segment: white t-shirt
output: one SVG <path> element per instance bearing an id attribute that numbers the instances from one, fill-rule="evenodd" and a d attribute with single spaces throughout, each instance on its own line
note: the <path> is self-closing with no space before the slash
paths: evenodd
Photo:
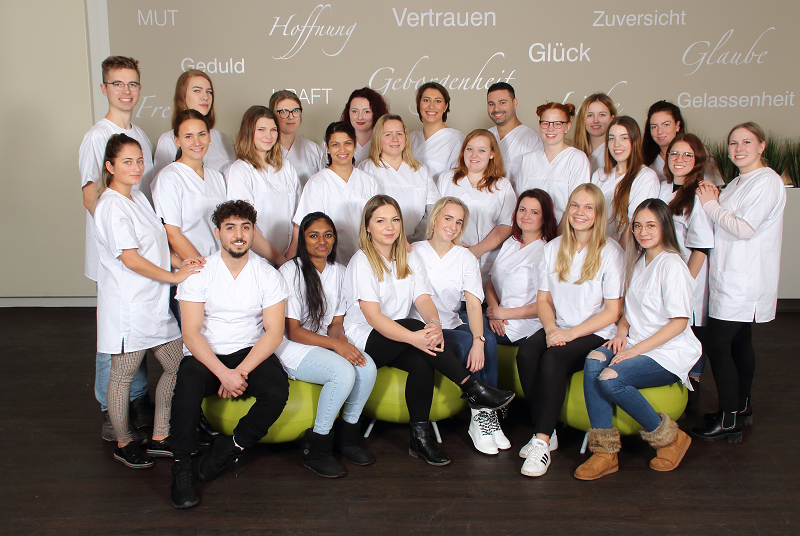
<path id="1" fill-rule="evenodd" d="M 448 127 L 438 131 L 426 140 L 422 129 L 414 131 L 410 136 L 412 153 L 417 160 L 425 165 L 434 181 L 438 183 L 439 176 L 444 172 L 452 169 L 458 165 L 458 159 L 465 136 L 457 130 Z"/>
<path id="2" fill-rule="evenodd" d="M 204 318 L 201 333 L 216 355 L 227 355 L 254 345 L 264 333 L 263 310 L 288 298 L 287 285 L 279 273 L 264 259 L 253 253 L 248 253 L 248 262 L 235 279 L 221 257 L 221 251 L 208 256 L 202 271 L 190 276 L 178 286 L 176 298 L 180 301 L 204 303 Z M 184 355 L 190 355 L 188 349 L 184 346 Z"/>
<path id="3" fill-rule="evenodd" d="M 360 307 L 359 300 L 378 303 L 382 314 L 393 320 L 408 318 L 412 306 L 417 298 L 425 293 L 432 296 L 433 292 L 428 282 L 424 269 L 418 259 L 412 255 L 408 255 L 408 262 L 413 274 L 399 281 L 396 276 L 396 264 L 391 263 L 391 273 L 384 273 L 384 280 L 379 282 L 373 271 L 367 258 L 363 251 L 359 250 L 353 257 L 347 268 L 344 283 L 344 293 L 347 305 L 347 310 L 344 320 L 345 333 L 351 343 L 364 352 L 367 340 L 373 329 L 367 321 Z"/>
<path id="4" fill-rule="evenodd" d="M 648 198 L 658 198 L 660 191 L 660 183 L 654 171 L 646 166 L 642 166 L 633 182 L 629 193 L 628 210 L 628 220 L 631 221 L 634 213 L 639 204 Z M 600 187 L 604 196 L 608 221 L 608 236 L 616 240 L 620 240 L 621 233 L 624 229 L 617 230 L 614 217 L 613 202 L 616 188 L 622 177 L 616 177 L 616 168 L 612 168 L 611 172 L 607 175 L 602 168 L 594 173 L 591 178 L 591 183 Z"/>
<path id="5" fill-rule="evenodd" d="M 230 136 L 216 129 L 211 129 L 209 147 L 203 160 L 205 169 L 211 168 L 224 176 L 230 164 L 236 159 L 234 146 Z M 169 130 L 161 135 L 157 143 L 154 158 L 155 173 L 159 173 L 163 168 L 176 161 L 177 150 L 173 130 Z"/>
<path id="6" fill-rule="evenodd" d="M 594 150 L 589 157 L 590 164 L 591 168 L 590 172 L 593 174 L 598 170 L 604 169 L 605 161 L 606 149 L 606 145 L 607 144 L 603 143 Z"/>
<path id="7" fill-rule="evenodd" d="M 425 214 L 426 206 L 434 204 L 440 197 L 438 189 L 424 164 L 416 171 L 403 161 L 397 171 L 389 165 L 377 166 L 368 158 L 358 168 L 373 177 L 377 183 L 379 193 L 391 196 L 398 202 L 402 212 L 406 236 L 411 237 Z"/>
<path id="8" fill-rule="evenodd" d="M 432 298 L 437 309 L 443 329 L 455 329 L 463 323 L 458 314 L 460 310 L 464 293 L 468 292 L 483 302 L 484 296 L 478 260 L 464 247 L 454 246 L 441 259 L 428 241 L 415 242 L 411 255 L 416 257 L 423 267 L 433 291 Z M 413 306 L 410 317 L 426 321 Z"/>
<path id="9" fill-rule="evenodd" d="M 510 182 L 504 178 L 499 179 L 490 193 L 488 190 L 481 191 L 473 187 L 466 176 L 460 179 L 457 184 L 453 184 L 452 178 L 455 173 L 451 170 L 441 174 L 438 186 L 442 196 L 452 196 L 460 199 L 469 207 L 469 221 L 463 232 L 462 242 L 469 246 L 474 246 L 484 239 L 489 233 L 499 225 L 506 225 L 511 226 L 516 204 L 516 196 Z M 488 277 L 495 258 L 500 248 L 486 253 L 480 259 L 481 270 L 484 287 L 488 284 Z"/>
<path id="10" fill-rule="evenodd" d="M 325 167 L 325 152 L 323 148 L 311 141 L 296 135 L 294 142 L 289 150 L 283 149 L 283 155 L 284 159 L 292 163 L 298 176 L 301 186 L 305 186 L 309 178 Z"/>
<path id="11" fill-rule="evenodd" d="M 343 284 L 346 268 L 338 263 L 326 265 L 320 277 L 326 302 L 325 314 L 322 323 L 316 333 L 327 337 L 327 330 L 335 316 L 344 316 L 346 307 L 343 291 Z M 300 321 L 302 328 L 312 330 L 308 318 L 308 310 L 305 281 L 301 272 L 295 262 L 291 260 L 281 266 L 279 270 L 287 285 L 289 295 L 286 302 L 286 318 L 290 318 Z M 296 370 L 306 355 L 316 347 L 291 341 L 284 335 L 284 340 L 275 352 L 283 365 Z"/>
<path id="12" fill-rule="evenodd" d="M 232 200 L 244 200 L 250 202 L 255 208 L 258 214 L 256 228 L 279 253 L 284 254 L 291 243 L 293 228 L 292 218 L 297 208 L 301 194 L 301 186 L 294 168 L 290 162 L 285 161 L 278 172 L 271 166 L 266 169 L 256 169 L 248 162 L 238 159 L 230 166 L 227 177 L 227 199 Z"/>
<path id="13" fill-rule="evenodd" d="M 310 178 L 304 189 L 294 216 L 294 223 L 299 225 L 305 215 L 318 211 L 325 213 L 333 220 L 337 231 L 337 261 L 346 264 L 358 249 L 358 236 L 363 208 L 368 200 L 379 193 L 378 185 L 373 177 L 354 167 L 347 183 L 334 172 L 327 168 Z"/>
<path id="14" fill-rule="evenodd" d="M 505 241 L 496 259 L 491 272 L 491 280 L 500 301 L 500 307 L 507 308 L 522 307 L 536 302 L 538 290 L 539 277 L 538 272 L 546 243 L 542 240 L 538 240 L 520 249 L 521 244 L 512 236 Z M 509 319 L 505 328 L 506 334 L 512 342 L 532 335 L 543 326 L 538 318 L 529 319 Z"/>
<path id="15" fill-rule="evenodd" d="M 715 246 L 710 255 L 709 276 L 709 316 L 722 320 L 759 323 L 771 321 L 775 317 L 779 279 L 784 207 L 786 203 L 786 191 L 780 176 L 768 167 L 763 167 L 732 180 L 721 193 L 719 199 L 720 205 L 748 223 L 755 233 L 751 238 L 742 240 L 732 235 L 719 226 L 715 225 Z"/>
<path id="16" fill-rule="evenodd" d="M 128 130 L 121 128 L 108 119 L 104 118 L 99 121 L 85 134 L 79 150 L 79 169 L 81 177 L 81 189 L 91 181 L 99 185 L 101 180 L 106 146 L 109 138 L 114 134 L 125 134 L 139 142 L 142 148 L 145 170 L 140 182 L 134 189 L 142 191 L 149 201 L 151 199 L 150 184 L 154 176 L 152 156 L 152 147 L 145 133 L 138 127 L 134 125 Z M 85 248 L 85 276 L 93 281 L 97 280 L 97 269 L 98 256 L 94 237 L 95 227 L 91 215 L 87 210 L 86 221 Z"/>
<path id="17" fill-rule="evenodd" d="M 578 185 L 590 182 L 590 162 L 583 152 L 572 147 L 568 147 L 563 150 L 549 163 L 543 149 L 528 153 L 523 157 L 520 175 L 517 181 L 517 192 L 520 194 L 528 189 L 537 188 L 544 190 L 550 195 L 553 201 L 556 221 L 560 222 L 566 208 L 570 194 Z"/>
<path id="18" fill-rule="evenodd" d="M 140 275 L 127 268 L 119 257 L 124 250 L 136 249 L 140 256 L 168 272 L 171 268 L 170 253 L 165 229 L 142 192 L 135 190 L 131 192 L 133 201 L 112 189 L 107 189 L 101 196 L 95 208 L 95 218 L 97 250 L 99 256 L 98 271 L 97 322 L 97 351 L 102 353 L 117 354 L 147 349 L 180 338 L 181 334 L 177 322 L 169 309 L 169 285 Z"/>
<path id="19" fill-rule="evenodd" d="M 523 191 L 517 187 L 524 155 L 530 152 L 542 149 L 543 146 L 540 135 L 532 129 L 524 125 L 519 125 L 501 139 L 499 137 L 497 125 L 489 129 L 498 141 L 507 177 L 517 193 Z"/>
<path id="20" fill-rule="evenodd" d="M 625 299 L 625 317 L 630 325 L 627 341 L 627 347 L 637 344 L 652 336 L 667 324 L 671 318 L 690 318 L 692 311 L 692 298 L 694 282 L 683 259 L 677 254 L 663 251 L 645 267 L 644 255 L 634 266 Z M 701 355 L 701 345 L 692 332 L 689 322 L 684 331 L 660 346 L 644 353 L 668 371 L 679 377 L 684 384 L 689 387 L 688 374 Z"/>
<path id="21" fill-rule="evenodd" d="M 625 271 L 623 250 L 615 240 L 609 239 L 601 252 L 601 266 L 594 278 L 579 285 L 574 283 L 580 279 L 581 270 L 588 251 L 588 247 L 574 254 L 568 281 L 562 282 L 554 271 L 559 247 L 562 237 L 559 236 L 546 244 L 540 264 L 538 290 L 550 292 L 554 304 L 557 328 L 570 329 L 579 325 L 604 310 L 604 299 L 618 299 L 623 296 Z M 617 330 L 613 323 L 596 331 L 595 334 L 608 340 Z"/>
<path id="22" fill-rule="evenodd" d="M 206 256 L 219 250 L 219 244 L 214 235 L 214 227 L 211 217 L 217 205 L 226 200 L 226 188 L 223 176 L 213 168 L 204 167 L 204 179 L 188 166 L 180 162 L 174 162 L 163 169 L 153 183 L 153 199 L 157 215 L 163 218 L 165 224 L 176 226 L 197 250 L 200 255 Z"/>
<path id="23" fill-rule="evenodd" d="M 687 264 L 693 249 L 704 249 L 711 250 L 714 246 L 714 228 L 712 220 L 703 209 L 699 197 L 695 196 L 694 205 L 689 215 L 672 215 L 681 256 Z M 690 320 L 690 325 L 703 326 L 707 324 L 708 310 L 708 260 L 706 259 L 696 277 L 692 305 L 692 316 Z M 673 184 L 665 182 L 662 184 L 660 198 L 668 204 L 673 200 L 676 194 L 673 190 Z"/>

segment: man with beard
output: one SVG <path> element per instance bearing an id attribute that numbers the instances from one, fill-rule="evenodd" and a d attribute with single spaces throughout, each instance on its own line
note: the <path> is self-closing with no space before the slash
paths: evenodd
<path id="1" fill-rule="evenodd" d="M 542 148 L 542 140 L 537 132 L 522 124 L 516 115 L 517 100 L 514 89 L 511 85 L 505 82 L 499 82 L 491 85 L 488 90 L 487 97 L 487 111 L 490 118 L 495 124 L 490 130 L 498 140 L 506 172 L 506 176 L 517 191 L 516 182 L 524 155 L 534 150 Z"/>
<path id="2" fill-rule="evenodd" d="M 282 412 L 288 398 L 288 378 L 274 352 L 283 338 L 285 302 L 289 292 L 281 275 L 259 256 L 250 254 L 256 221 L 256 211 L 249 203 L 240 200 L 221 203 L 212 216 L 215 236 L 220 242 L 222 250 L 208 256 L 200 277 L 191 276 L 178 287 L 177 298 L 180 303 L 185 357 L 179 370 L 172 403 L 171 442 L 174 458 L 171 497 L 175 508 L 191 508 L 199 503 L 195 487 L 195 478 L 205 482 L 215 479 L 245 448 L 253 446 L 263 437 Z M 232 399 L 247 394 L 256 398 L 256 402 L 235 428 L 233 436 L 220 436 L 213 445 L 211 452 L 201 459 L 196 474 L 191 468 L 191 455 L 195 445 L 200 406 L 204 397 L 213 395 Z"/>

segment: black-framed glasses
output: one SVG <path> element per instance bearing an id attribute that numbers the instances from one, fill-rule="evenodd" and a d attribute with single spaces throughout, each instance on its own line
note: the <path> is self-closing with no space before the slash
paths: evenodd
<path id="1" fill-rule="evenodd" d="M 539 124 L 541 128 L 546 129 L 551 126 L 555 129 L 561 129 L 568 123 L 564 121 L 545 121 L 539 120 Z"/>
<path id="2" fill-rule="evenodd" d="M 139 90 L 142 85 L 138 82 L 134 81 L 126 83 L 121 81 L 114 81 L 110 82 L 104 82 L 104 84 L 113 86 L 115 90 L 120 91 L 124 91 L 126 87 L 131 91 L 135 92 Z"/>
<path id="3" fill-rule="evenodd" d="M 684 160 L 688 161 L 689 160 L 693 160 L 695 156 L 694 153 L 689 152 L 685 152 L 681 153 L 677 151 L 672 151 L 669 153 L 669 157 L 677 160 L 679 155 L 682 155 Z"/>
<path id="4" fill-rule="evenodd" d="M 287 109 L 282 109 L 276 111 L 280 118 L 285 119 L 290 116 L 295 117 L 299 117 L 303 111 L 299 107 L 291 110 Z"/>

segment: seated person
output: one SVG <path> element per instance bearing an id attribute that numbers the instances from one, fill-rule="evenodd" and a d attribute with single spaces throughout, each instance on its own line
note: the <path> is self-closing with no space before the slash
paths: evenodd
<path id="1" fill-rule="evenodd" d="M 254 238 L 256 211 L 249 203 L 240 200 L 221 203 L 213 213 L 214 234 L 223 249 L 208 256 L 201 277 L 190 277 L 179 286 L 177 297 L 180 303 L 186 357 L 181 363 L 173 397 L 171 432 L 174 460 L 171 494 L 175 508 L 191 508 L 199 503 L 190 457 L 195 445 L 200 406 L 204 397 L 216 394 L 226 399 L 251 394 L 257 401 L 235 427 L 233 436 L 219 436 L 210 453 L 200 460 L 197 475 L 201 481 L 207 482 L 217 478 L 228 464 L 237 458 L 244 448 L 251 447 L 264 437 L 282 412 L 288 398 L 288 382 L 286 373 L 273 353 L 281 342 L 284 330 L 285 300 L 289 293 L 281 275 L 262 258 L 248 253 Z"/>

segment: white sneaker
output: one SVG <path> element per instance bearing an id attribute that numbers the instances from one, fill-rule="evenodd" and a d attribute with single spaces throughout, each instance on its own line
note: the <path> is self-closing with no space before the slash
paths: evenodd
<path id="1" fill-rule="evenodd" d="M 497 447 L 502 450 L 510 449 L 511 443 L 505 435 L 500 426 L 498 414 L 498 410 L 493 410 L 495 411 L 491 411 L 492 429 L 493 427 L 492 437 Z"/>
<path id="2" fill-rule="evenodd" d="M 519 452 L 519 456 L 526 459 L 533 445 L 534 440 L 536 439 L 536 435 L 534 434 L 529 442 L 524 445 Z M 555 429 L 550 437 L 548 448 L 549 447 L 550 452 L 558 449 L 558 440 Z"/>
<path id="3" fill-rule="evenodd" d="M 493 411 L 486 409 L 471 409 L 471 419 L 468 433 L 476 449 L 485 454 L 494 455 L 498 454 L 498 448 L 492 436 L 493 428 L 492 417 Z"/>
<path id="4" fill-rule="evenodd" d="M 534 438 L 532 447 L 522 467 L 521 472 L 524 476 L 539 477 L 546 473 L 551 461 L 549 445 L 542 440 Z"/>

